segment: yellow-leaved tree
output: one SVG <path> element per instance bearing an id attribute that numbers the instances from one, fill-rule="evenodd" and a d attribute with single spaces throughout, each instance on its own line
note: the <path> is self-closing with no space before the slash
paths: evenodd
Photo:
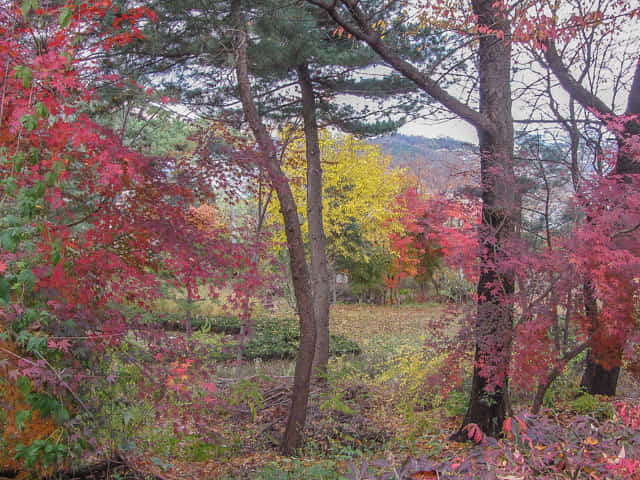
<path id="1" fill-rule="evenodd" d="M 324 129 L 320 135 L 320 145 L 323 174 L 323 220 L 327 243 L 327 254 L 332 272 L 342 272 L 348 275 L 355 294 L 360 295 L 372 295 L 383 291 L 385 274 L 392 265 L 392 254 L 389 243 L 389 232 L 400 225 L 393 220 L 397 213 L 394 207 L 395 198 L 406 184 L 410 182 L 404 170 L 390 167 L 390 157 L 383 155 L 379 147 L 350 135 Z M 306 217 L 306 166 L 304 137 L 300 131 L 291 129 L 283 132 L 283 139 L 287 145 L 282 167 L 290 180 L 296 201 L 303 234 L 308 243 L 308 223 Z M 275 227 L 281 225 L 282 219 L 276 204 L 271 204 L 268 221 Z M 276 248 L 283 248 L 285 240 L 283 233 L 275 233 Z M 282 228 L 273 228 L 277 232 L 281 232 Z"/>

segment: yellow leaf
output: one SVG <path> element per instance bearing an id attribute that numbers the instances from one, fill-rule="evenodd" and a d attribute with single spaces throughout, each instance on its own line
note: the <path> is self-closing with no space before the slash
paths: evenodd
<path id="1" fill-rule="evenodd" d="M 599 443 L 598 440 L 590 436 L 589 436 L 584 440 L 584 444 L 593 446 L 598 444 Z"/>

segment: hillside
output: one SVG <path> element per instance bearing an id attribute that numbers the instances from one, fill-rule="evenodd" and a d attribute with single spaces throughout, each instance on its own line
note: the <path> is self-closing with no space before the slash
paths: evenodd
<path id="1" fill-rule="evenodd" d="M 458 191 L 463 188 L 477 185 L 478 159 L 475 153 L 476 147 L 468 143 L 449 138 L 429 138 L 417 136 L 397 135 L 374 138 L 372 142 L 381 146 L 383 153 L 391 156 L 393 167 L 405 168 L 419 179 L 426 191 L 434 193 Z"/>

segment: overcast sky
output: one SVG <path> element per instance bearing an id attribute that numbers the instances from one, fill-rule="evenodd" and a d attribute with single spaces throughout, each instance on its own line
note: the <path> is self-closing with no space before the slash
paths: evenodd
<path id="1" fill-rule="evenodd" d="M 476 131 L 471 125 L 464 121 L 460 120 L 451 120 L 444 122 L 430 122 L 423 120 L 415 120 L 405 125 L 399 129 L 399 134 L 422 136 L 431 138 L 444 137 L 450 137 L 462 141 L 478 145 L 478 139 Z"/>

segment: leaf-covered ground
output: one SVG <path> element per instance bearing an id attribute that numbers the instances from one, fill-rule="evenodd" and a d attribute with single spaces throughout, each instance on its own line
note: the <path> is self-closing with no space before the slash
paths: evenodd
<path id="1" fill-rule="evenodd" d="M 278 455 L 277 445 L 285 425 L 293 364 L 291 360 L 253 361 L 240 368 L 229 362 L 215 364 L 204 378 L 185 376 L 184 383 L 212 385 L 215 395 L 208 408 L 194 413 L 192 405 L 166 393 L 159 403 L 136 402 L 133 390 L 122 403 L 105 396 L 104 407 L 112 416 L 111 426 L 101 433 L 104 456 L 118 454 L 136 475 L 148 474 L 160 479 L 221 479 L 465 478 L 496 478 L 513 480 L 528 478 L 626 478 L 638 477 L 640 435 L 635 434 L 640 413 L 630 407 L 638 404 L 634 398 L 607 400 L 590 397 L 575 398 L 575 379 L 565 378 L 551 393 L 547 408 L 540 417 L 528 417 L 523 413 L 514 418 L 508 436 L 498 442 L 482 438 L 481 445 L 453 443 L 446 440 L 460 424 L 466 401 L 465 378 L 457 385 L 441 385 L 432 380 L 448 368 L 444 354 L 426 346 L 434 320 L 445 318 L 453 327 L 462 312 L 435 304 L 400 306 L 337 305 L 332 308 L 332 330 L 358 342 L 363 349 L 361 355 L 332 358 L 327 384 L 312 386 L 305 446 L 294 459 Z M 635 382 L 628 374 L 622 380 L 626 395 L 634 392 Z M 626 399 L 629 410 L 621 416 L 620 401 Z M 514 410 L 525 412 L 528 405 L 523 399 Z M 471 366 L 468 358 L 460 358 L 463 368 Z M 218 341 L 210 343 L 211 348 L 222 348 Z"/>

